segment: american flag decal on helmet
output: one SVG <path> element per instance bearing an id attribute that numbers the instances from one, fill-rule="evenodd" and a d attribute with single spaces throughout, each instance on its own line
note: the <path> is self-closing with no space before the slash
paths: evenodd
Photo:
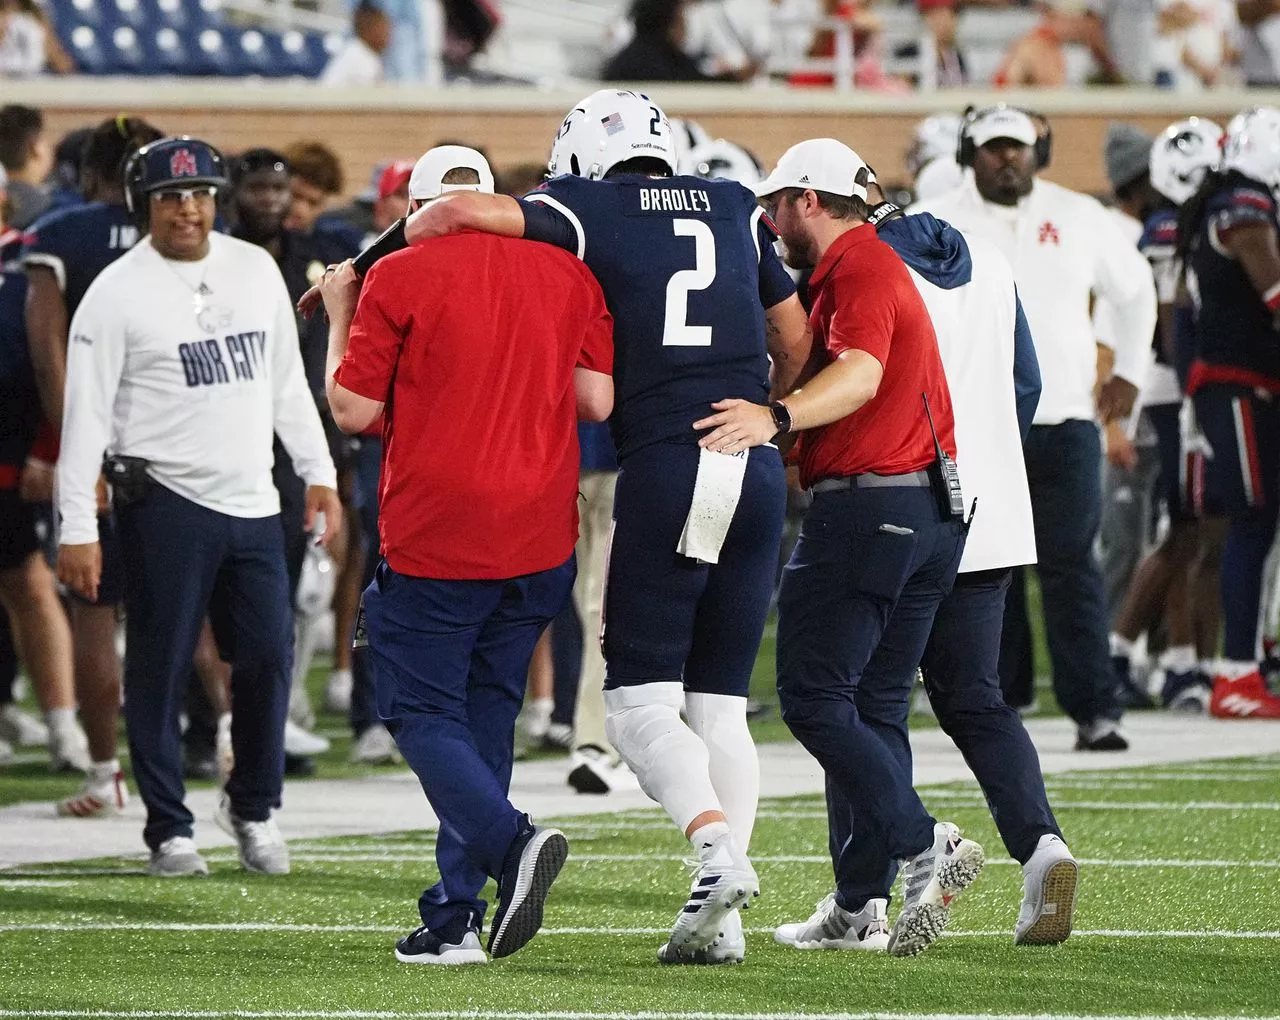
<path id="1" fill-rule="evenodd" d="M 170 173 L 173 178 L 198 176 L 198 168 L 196 158 L 188 148 L 181 148 L 170 155 Z"/>
<path id="2" fill-rule="evenodd" d="M 607 135 L 611 136 L 623 130 L 624 127 L 620 113 L 615 112 L 600 120 L 606 131 Z"/>

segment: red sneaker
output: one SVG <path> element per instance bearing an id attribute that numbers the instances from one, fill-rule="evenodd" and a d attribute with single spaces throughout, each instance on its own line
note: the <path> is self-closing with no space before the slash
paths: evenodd
<path id="1" fill-rule="evenodd" d="M 1245 676 L 1235 680 L 1220 676 L 1215 677 L 1210 704 L 1210 712 L 1215 717 L 1226 718 L 1280 719 L 1280 699 L 1271 694 L 1259 670 L 1255 670 Z"/>

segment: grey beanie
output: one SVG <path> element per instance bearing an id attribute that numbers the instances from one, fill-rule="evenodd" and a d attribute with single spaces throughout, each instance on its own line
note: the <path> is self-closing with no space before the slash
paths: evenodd
<path id="1" fill-rule="evenodd" d="M 1108 126 L 1105 142 L 1104 156 L 1107 177 L 1114 192 L 1131 183 L 1148 172 L 1150 153 L 1154 138 L 1134 125 L 1121 122 L 1112 122 Z"/>

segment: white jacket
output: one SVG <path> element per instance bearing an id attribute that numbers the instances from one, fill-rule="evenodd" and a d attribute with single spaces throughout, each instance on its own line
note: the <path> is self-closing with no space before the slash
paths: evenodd
<path id="1" fill-rule="evenodd" d="M 991 242 L 965 233 L 973 268 L 970 283 L 950 290 L 941 289 L 908 269 L 931 315 L 953 404 L 958 464 L 966 505 L 977 499 L 977 509 L 959 569 L 963 573 L 1036 563 L 1036 552 L 1031 504 L 1016 406 L 1013 377 L 1016 294 L 1013 271 L 1004 255 Z"/>
<path id="2" fill-rule="evenodd" d="M 1096 200 L 1037 178 L 1031 193 L 1011 208 L 987 202 L 978 193 L 971 170 L 958 190 L 914 206 L 911 211 L 929 211 L 971 236 L 983 237 L 994 243 L 1012 264 L 1018 290 L 1033 335 L 1044 387 L 1035 418 L 1035 425 L 1059 424 L 1072 419 L 1094 420 L 1093 390 L 1096 380 L 1096 338 L 1090 315 L 1091 296 L 1109 301 L 1115 337 L 1115 374 L 1141 388 L 1150 359 L 1150 347 L 1157 316 L 1156 294 L 1150 266 L 1104 207 Z"/>

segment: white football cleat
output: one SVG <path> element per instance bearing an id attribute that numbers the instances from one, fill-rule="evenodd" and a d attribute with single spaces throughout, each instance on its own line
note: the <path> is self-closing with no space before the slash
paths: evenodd
<path id="1" fill-rule="evenodd" d="M 148 868 L 150 876 L 167 878 L 197 876 L 203 877 L 208 875 L 208 866 L 199 853 L 193 840 L 189 837 L 175 836 L 161 843 L 159 847 L 151 852 Z"/>
<path id="2" fill-rule="evenodd" d="M 1062 943 L 1071 933 L 1079 867 L 1066 844 L 1057 835 L 1047 834 L 1040 838 L 1035 851 L 1024 867 L 1024 894 L 1014 934 L 1015 945 L 1041 945 Z"/>
<path id="3" fill-rule="evenodd" d="M 706 948 L 695 950 L 678 950 L 669 942 L 658 950 L 657 958 L 660 963 L 667 965 L 707 965 L 740 964 L 744 961 L 746 944 L 740 912 L 735 909 L 725 916 L 721 932 L 717 938 Z"/>
<path id="4" fill-rule="evenodd" d="M 61 724 L 50 726 L 48 744 L 50 759 L 50 771 L 56 773 L 68 771 L 88 772 L 91 765 L 87 736 L 77 720 L 73 718 Z"/>
<path id="5" fill-rule="evenodd" d="M 745 854 L 738 850 L 731 836 L 725 836 L 704 850 L 701 861 L 697 864 L 688 900 L 678 915 L 668 942 L 674 951 L 685 953 L 707 948 L 722 934 L 726 916 L 732 911 L 749 907 L 753 899 L 759 896 L 759 882 L 755 871 Z"/>
<path id="6" fill-rule="evenodd" d="M 334 669 L 329 675 L 326 685 L 325 696 L 325 705 L 329 711 L 345 715 L 350 711 L 354 683 L 351 669 Z"/>
<path id="7" fill-rule="evenodd" d="M 58 816 L 84 818 L 114 816 L 124 810 L 130 799 L 122 771 L 116 770 L 102 771 L 94 764 L 78 793 L 59 802 L 56 807 Z"/>
<path id="8" fill-rule="evenodd" d="M 225 794 L 220 797 L 214 817 L 216 824 L 225 832 L 235 838 L 239 846 L 240 863 L 245 870 L 266 874 L 288 874 L 291 868 L 288 848 L 274 820 L 256 821 L 243 820 L 235 816 L 231 809 L 229 798 Z"/>
<path id="9" fill-rule="evenodd" d="M 887 949 L 894 956 L 911 956 L 922 952 L 940 936 L 948 921 L 951 904 L 959 893 L 976 879 L 985 864 L 983 848 L 976 842 L 961 838 L 959 829 L 953 823 L 937 822 L 934 827 L 934 842 L 930 848 L 903 863 L 903 905 L 890 934 Z"/>
<path id="10" fill-rule="evenodd" d="M 297 757 L 305 757 L 323 753 L 329 750 L 331 745 L 328 739 L 310 732 L 290 719 L 286 721 L 284 733 L 284 747 L 286 754 Z"/>
<path id="11" fill-rule="evenodd" d="M 33 747 L 46 746 L 49 740 L 49 730 L 45 724 L 29 713 L 24 711 L 16 703 L 9 703 L 0 709 L 0 739 L 18 747 Z"/>
<path id="12" fill-rule="evenodd" d="M 363 730 L 350 752 L 350 760 L 354 763 L 377 765 L 399 763 L 402 759 L 394 739 L 386 727 L 380 723 L 376 723 Z"/>
<path id="13" fill-rule="evenodd" d="M 846 911 L 837 904 L 835 893 L 831 893 L 820 902 L 808 921 L 785 924 L 776 929 L 774 937 L 778 943 L 800 949 L 819 949 L 884 951 L 888 948 L 889 930 L 887 919 L 887 899 L 873 898 L 857 913 Z"/>

